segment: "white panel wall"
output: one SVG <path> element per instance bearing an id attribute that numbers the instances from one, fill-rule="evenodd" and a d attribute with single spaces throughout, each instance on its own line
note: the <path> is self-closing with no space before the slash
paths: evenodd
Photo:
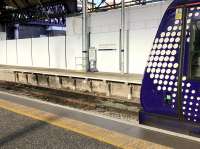
<path id="1" fill-rule="evenodd" d="M 66 33 L 68 36 L 73 35 L 77 35 L 77 34 L 81 35 L 82 33 L 82 16 L 79 16 L 75 17 L 71 17 L 67 18 L 66 23 L 67 24 L 66 27 Z"/>
<path id="2" fill-rule="evenodd" d="M 49 43 L 50 59 L 50 68 L 53 68 L 66 69 L 66 65 L 65 54 L 66 54 L 65 49 L 65 37 L 63 36 L 59 36 L 61 37 L 50 37 L 49 39 Z"/>
<path id="3" fill-rule="evenodd" d="M 1 32 L 0 30 L 0 40 L 6 40 L 6 32 Z"/>
<path id="4" fill-rule="evenodd" d="M 67 18 L 67 27 L 66 25 L 67 30 L 66 35 L 67 33 L 66 42 L 66 53 L 67 65 L 67 69 L 72 70 L 82 70 L 82 16 L 76 16 L 78 17 L 73 17 Z"/>
<path id="5" fill-rule="evenodd" d="M 148 55 L 153 43 L 153 40 L 156 34 L 159 25 L 163 15 L 165 11 L 169 4 L 169 0 L 168 2 L 166 2 L 155 4 L 146 5 L 139 8 L 134 9 L 128 8 L 126 12 L 127 12 L 127 17 L 128 21 L 127 26 L 127 30 L 129 30 L 129 46 L 128 44 L 129 50 L 129 72 L 132 73 L 136 73 L 143 74 L 145 68 Z"/>
<path id="6" fill-rule="evenodd" d="M 32 50 L 33 62 L 33 66 L 36 67 L 44 67 L 49 68 L 49 58 L 48 43 L 48 39 L 47 37 L 43 37 L 41 38 L 33 38 L 32 41 Z"/>
<path id="7" fill-rule="evenodd" d="M 7 43 L 7 64 L 10 65 L 18 65 L 18 63 L 17 54 L 18 54 L 16 46 L 17 45 L 16 40 L 8 40 Z"/>
<path id="8" fill-rule="evenodd" d="M 65 68 L 75 70 L 82 70 L 82 35 L 81 37 L 82 29 L 82 16 L 67 18 L 67 28 L 66 45 L 65 42 L 65 37 L 50 37 L 48 42 L 48 37 L 38 38 L 32 38 L 32 49 L 31 47 L 31 39 L 19 39 L 16 45 L 16 40 L 9 40 L 7 46 L 7 58 L 6 57 L 6 50 L 5 41 L 0 41 L 0 63 L 5 64 L 7 60 L 7 64 L 11 65 L 32 66 L 32 61 L 34 67 L 58 68 L 65 69 Z M 126 35 L 127 39 L 126 46 L 129 54 L 127 60 L 125 58 L 125 69 L 126 67 L 126 61 L 128 61 L 128 72 L 142 74 L 144 70 L 147 58 L 152 45 L 153 40 L 163 15 L 170 2 L 169 0 L 164 2 L 151 4 L 142 6 L 138 6 L 126 8 L 126 30 L 130 33 Z M 121 16 L 121 10 L 119 9 L 109 11 L 90 14 L 89 21 L 89 28 L 91 35 L 91 47 L 95 47 L 97 49 L 97 70 L 105 72 L 119 72 L 119 36 Z M 116 50 L 98 50 L 103 48 L 107 49 L 111 48 Z M 31 56 L 31 49 L 33 54 Z"/>
<path id="9" fill-rule="evenodd" d="M 147 58 L 153 42 L 152 42 L 157 30 L 163 15 L 171 1 L 171 0 L 163 2 L 155 3 L 142 6 L 137 6 L 126 8 L 126 29 L 129 33 L 129 36 L 127 33 L 127 42 L 126 46 L 128 50 L 128 58 L 125 57 L 125 62 L 124 67 L 126 71 L 127 60 L 129 68 L 128 66 L 127 72 L 132 73 L 136 73 L 143 74 Z M 121 9 L 111 10 L 112 11 L 94 13 L 90 15 L 89 20 L 89 27 L 91 34 L 91 47 L 94 47 L 98 49 L 98 44 L 111 44 L 115 43 L 119 44 L 119 32 L 121 24 Z M 97 67 L 98 71 L 119 72 L 119 58 L 118 52 L 119 54 L 119 46 L 118 46 L 116 51 L 102 51 L 97 53 Z M 68 28 L 67 30 L 70 35 L 76 35 L 81 33 L 81 26 L 82 26 L 80 17 L 75 17 L 68 20 Z M 127 55 L 127 53 L 124 54 Z"/>
<path id="10" fill-rule="evenodd" d="M 98 71 L 105 72 L 119 72 L 119 32 L 112 32 L 108 33 L 99 33 L 91 34 L 91 47 L 95 47 L 98 49 L 114 49 L 112 50 L 97 50 L 97 67 Z"/>
<path id="11" fill-rule="evenodd" d="M 91 14 L 90 23 L 90 28 L 92 33 L 113 32 L 117 32 L 115 31 L 119 32 L 121 19 L 120 17 L 121 17 L 120 9 L 116 10 L 113 10 L 105 12 L 95 13 Z"/>
<path id="12" fill-rule="evenodd" d="M 81 70 L 82 68 L 81 64 L 82 62 L 82 39 L 81 35 L 77 35 L 71 36 L 71 35 L 66 37 L 66 43 L 67 43 L 66 47 L 67 51 L 66 54 L 67 52 L 66 58 L 67 56 L 67 69 L 76 70 Z"/>
<path id="13" fill-rule="evenodd" d="M 144 70 L 147 60 L 149 54 L 149 50 L 150 50 L 152 45 L 153 39 L 154 35 L 153 37 L 154 32 L 150 30 L 140 29 L 142 30 L 132 31 L 130 33 L 130 40 L 131 38 L 129 48 L 130 48 L 129 55 L 129 72 L 133 73 L 137 73 L 141 74 L 145 71 Z"/>
<path id="14" fill-rule="evenodd" d="M 6 49 L 6 42 L 7 41 L 4 40 L 0 41 L 0 64 L 6 64 L 6 60 L 7 61 L 6 59 L 6 54 L 7 56 L 6 52 L 7 54 Z"/>
<path id="15" fill-rule="evenodd" d="M 18 65 L 23 66 L 32 66 L 31 46 L 31 39 L 19 39 L 18 41 L 17 39 L 17 43 L 18 59 Z"/>

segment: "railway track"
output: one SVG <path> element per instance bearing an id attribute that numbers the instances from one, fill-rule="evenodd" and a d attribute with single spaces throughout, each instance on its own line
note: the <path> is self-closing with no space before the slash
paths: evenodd
<path id="1" fill-rule="evenodd" d="M 77 92 L 65 91 L 58 90 L 41 87 L 39 87 L 28 85 L 23 84 L 0 81 L 0 90 L 3 91 L 18 95 L 31 97 L 36 99 L 45 101 L 62 105 L 72 107 L 86 111 L 90 111 L 91 112 L 100 114 L 115 118 L 122 119 L 127 121 L 131 121 L 137 119 L 137 116 L 140 108 L 140 104 L 132 102 L 122 100 L 118 98 L 99 97 L 99 96 L 94 95 L 90 95 Z"/>

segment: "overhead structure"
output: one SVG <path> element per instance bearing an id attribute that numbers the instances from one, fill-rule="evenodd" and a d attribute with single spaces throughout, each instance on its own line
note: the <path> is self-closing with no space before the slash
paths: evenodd
<path id="1" fill-rule="evenodd" d="M 52 25 L 64 25 L 66 20 L 65 17 L 68 16 L 74 15 L 78 15 L 82 13 L 82 0 L 1 0 L 0 7 L 0 22 L 18 22 L 16 23 L 25 22 L 30 22 L 42 24 L 43 22 L 45 25 L 48 23 Z M 104 11 L 112 9 L 120 8 L 121 6 L 121 0 L 101 0 L 96 3 L 96 0 L 89 0 L 87 6 L 89 10 L 89 12 Z M 163 0 L 125 0 L 125 7 L 135 5 L 144 5 L 148 3 L 156 2 L 161 1 L 165 1 Z"/>
<path id="2" fill-rule="evenodd" d="M 65 18 L 66 16 L 77 12 L 77 1 L 75 0 L 2 0 L 4 1 L 0 3 L 0 21 L 3 22 L 7 23 L 14 22 L 21 23 L 27 22 L 44 24 L 48 23 L 52 25 L 54 24 L 57 25 L 65 25 Z"/>
<path id="3" fill-rule="evenodd" d="M 91 11 L 104 11 L 108 10 L 113 9 L 121 8 L 122 0 L 98 0 L 98 3 L 95 3 L 95 0 L 91 0 L 92 4 L 93 4 L 91 8 L 90 7 Z M 161 1 L 166 1 L 164 0 L 124 0 L 125 6 L 125 7 L 129 6 L 140 5 L 144 5 L 150 3 Z"/>

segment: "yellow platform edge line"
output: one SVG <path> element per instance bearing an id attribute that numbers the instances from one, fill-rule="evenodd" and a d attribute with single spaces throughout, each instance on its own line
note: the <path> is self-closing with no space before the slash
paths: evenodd
<path id="1" fill-rule="evenodd" d="M 30 107 L 25 106 L 7 101 L 2 99 L 0 99 L 0 108 L 22 115 L 38 120 L 42 121 L 55 126 L 62 128 L 66 130 L 72 131 L 79 134 L 95 139 L 102 142 L 107 143 L 120 148 L 127 149 L 169 149 L 169 147 L 164 146 L 140 139 L 132 137 L 102 128 L 76 120 L 71 119 L 64 117 L 60 117 L 54 114 L 46 112 Z"/>

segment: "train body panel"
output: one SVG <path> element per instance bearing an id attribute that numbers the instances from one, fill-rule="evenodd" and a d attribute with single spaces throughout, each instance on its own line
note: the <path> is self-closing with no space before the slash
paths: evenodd
<path id="1" fill-rule="evenodd" d="M 172 3 L 166 11 L 164 15 L 155 38 L 145 71 L 143 81 L 141 92 L 141 103 L 144 111 L 146 112 L 169 116 L 176 118 L 178 118 L 178 106 L 181 106 L 181 112 L 184 119 L 192 123 L 200 123 L 200 55 L 200 0 L 190 0 L 186 1 L 176 0 L 172 2 Z M 182 57 L 183 61 L 182 77 L 181 98 L 181 105 L 178 104 L 178 81 L 180 61 L 180 52 L 182 44 L 184 44 L 184 56 Z M 187 8 L 186 20 L 185 37 L 182 37 L 183 33 L 183 12 L 183 6 Z M 185 39 L 182 43 L 182 39 Z"/>

